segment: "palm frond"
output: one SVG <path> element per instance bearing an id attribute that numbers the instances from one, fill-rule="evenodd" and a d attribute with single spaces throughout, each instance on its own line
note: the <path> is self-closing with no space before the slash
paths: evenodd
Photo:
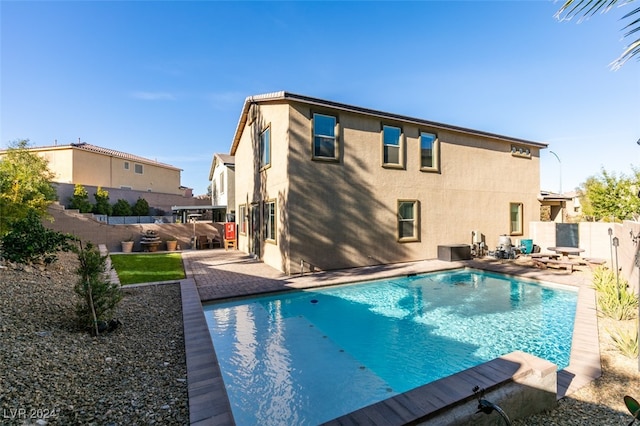
<path id="1" fill-rule="evenodd" d="M 570 20 L 577 16 L 582 16 L 581 20 L 592 16 L 598 12 L 605 13 L 611 9 L 619 0 L 567 0 L 554 16 L 560 20 Z"/>
<path id="2" fill-rule="evenodd" d="M 604 13 L 608 12 L 613 7 L 620 2 L 620 6 L 625 6 L 634 2 L 636 0 L 566 0 L 562 6 L 553 17 L 561 21 L 570 20 L 579 15 L 579 22 L 590 17 L 599 12 Z M 630 59 L 640 55 L 640 37 L 630 43 L 619 57 L 611 63 L 609 65 L 614 71 L 621 67 Z M 635 18 L 625 25 L 622 30 L 626 31 L 622 37 L 628 37 L 640 31 L 640 6 L 622 16 L 621 20 Z"/>

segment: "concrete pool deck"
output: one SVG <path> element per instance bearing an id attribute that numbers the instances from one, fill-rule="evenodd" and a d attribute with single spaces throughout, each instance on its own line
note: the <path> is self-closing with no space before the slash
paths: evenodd
<path id="1" fill-rule="evenodd" d="M 570 362 L 569 366 L 557 373 L 557 398 L 568 395 L 601 375 L 595 293 L 590 286 L 590 273 L 580 271 L 570 274 L 548 270 L 541 270 L 518 264 L 512 261 L 486 259 L 456 262 L 433 260 L 374 266 L 308 274 L 301 276 L 288 276 L 238 251 L 205 250 L 182 252 L 187 279 L 181 281 L 189 398 L 190 421 L 192 425 L 235 425 L 231 409 L 202 308 L 204 302 L 266 293 L 315 287 L 467 267 L 496 272 L 532 279 L 579 287 L 579 291 Z M 383 424 L 395 424 L 418 423 L 425 418 L 425 410 L 434 413 L 442 408 L 442 404 L 460 403 L 471 400 L 469 383 L 461 373 L 445 379 L 439 386 L 449 389 L 448 396 L 441 397 L 439 406 L 427 407 L 423 399 L 418 400 L 405 393 L 349 414 L 329 423 L 334 424 L 358 424 L 364 419 L 384 419 Z M 522 368 L 513 368 L 512 363 L 500 358 L 473 369 L 472 373 L 481 386 L 491 387 L 491 380 L 483 382 L 485 375 L 495 375 L 497 380 L 508 380 L 502 376 L 510 374 L 509 379 Z M 415 398 L 423 398 L 426 390 L 419 387 Z M 468 389 L 458 395 L 453 389 Z"/>

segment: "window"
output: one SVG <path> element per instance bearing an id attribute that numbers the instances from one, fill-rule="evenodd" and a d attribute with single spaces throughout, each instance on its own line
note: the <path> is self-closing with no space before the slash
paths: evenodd
<path id="1" fill-rule="evenodd" d="M 435 134 L 424 132 L 420 132 L 421 170 L 426 171 L 439 171 L 438 146 L 437 137 Z"/>
<path id="2" fill-rule="evenodd" d="M 141 164 L 135 164 L 134 167 L 134 172 L 137 174 L 143 174 L 143 165 Z"/>
<path id="3" fill-rule="evenodd" d="M 247 212 L 247 206 L 245 205 L 240 205 L 239 208 L 239 215 L 238 219 L 239 227 L 239 232 L 243 234 L 247 234 L 247 221 L 248 217 Z"/>
<path id="4" fill-rule="evenodd" d="M 127 161 L 125 161 L 124 164 L 124 168 L 125 170 L 129 170 L 130 168 L 130 163 Z"/>
<path id="5" fill-rule="evenodd" d="M 523 235 L 523 228 L 522 224 L 523 216 L 523 203 L 510 203 L 510 235 Z"/>
<path id="6" fill-rule="evenodd" d="M 275 204 L 276 205 L 275 201 L 265 201 L 264 220 L 264 239 L 269 240 L 275 241 L 276 237 L 275 233 L 276 231 Z"/>
<path id="7" fill-rule="evenodd" d="M 313 116 L 313 158 L 337 159 L 337 146 L 336 133 L 337 117 L 314 113 Z"/>
<path id="8" fill-rule="evenodd" d="M 225 179 L 224 171 L 222 171 L 219 177 L 220 181 L 220 193 L 223 194 L 225 193 L 224 179 Z"/>
<path id="9" fill-rule="evenodd" d="M 401 159 L 401 143 L 402 131 L 400 128 L 391 126 L 384 125 L 382 130 L 383 136 L 383 165 L 389 165 L 402 166 Z"/>
<path id="10" fill-rule="evenodd" d="M 418 241 L 419 239 L 418 201 L 414 200 L 398 200 L 398 237 L 399 241 Z"/>
<path id="11" fill-rule="evenodd" d="M 260 168 L 264 168 L 270 166 L 270 127 L 269 127 L 263 131 L 260 136 L 260 144 L 259 148 L 260 152 Z"/>

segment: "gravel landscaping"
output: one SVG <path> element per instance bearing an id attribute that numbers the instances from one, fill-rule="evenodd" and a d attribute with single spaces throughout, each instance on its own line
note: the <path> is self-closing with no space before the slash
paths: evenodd
<path id="1" fill-rule="evenodd" d="M 8 265 L 0 270 L 0 424 L 50 424 L 141 425 L 145 424 L 176 425 L 188 424 L 189 419 L 182 317 L 179 284 L 162 285 L 123 289 L 124 297 L 118 308 L 118 318 L 123 324 L 113 332 L 95 337 L 79 329 L 76 323 L 75 306 L 77 298 L 73 290 L 76 279 L 77 258 L 75 254 L 61 252 L 59 261 L 47 268 L 27 267 Z"/>
<path id="2" fill-rule="evenodd" d="M 8 265 L 0 270 L 0 425 L 40 424 L 61 425 L 77 424 L 114 425 L 186 425 L 189 419 L 180 289 L 178 284 L 123 288 L 124 297 L 118 308 L 118 318 L 123 325 L 112 332 L 95 338 L 77 328 L 75 317 L 75 305 L 77 298 L 73 291 L 77 261 L 76 254 L 61 253 L 59 261 L 47 268 L 27 267 Z M 606 331 L 612 327 L 612 321 L 601 318 L 599 322 L 603 376 L 588 386 L 560 401 L 557 408 L 550 412 L 513 422 L 514 425 L 626 425 L 632 420 L 623 403 L 623 396 L 628 394 L 640 400 L 640 377 L 637 360 L 624 357 L 615 349 Z"/>

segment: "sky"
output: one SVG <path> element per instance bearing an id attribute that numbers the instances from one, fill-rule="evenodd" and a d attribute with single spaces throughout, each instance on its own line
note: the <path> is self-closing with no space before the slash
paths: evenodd
<path id="1" fill-rule="evenodd" d="M 640 61 L 632 60 L 615 72 L 609 66 L 631 40 L 623 38 L 623 15 L 635 6 L 620 7 L 584 20 L 560 21 L 553 16 L 563 3 L 555 1 L 279 1 L 0 1 L 0 149 L 14 141 L 28 138 L 33 146 L 85 142 L 163 162 L 182 169 L 181 184 L 194 189 L 194 195 L 206 194 L 213 153 L 228 153 L 246 96 L 283 91 L 549 144 L 541 153 L 541 190 L 569 192 L 602 170 L 629 176 L 640 163 Z M 518 179 L 501 175 L 499 170 L 487 170 L 487 179 Z"/>

